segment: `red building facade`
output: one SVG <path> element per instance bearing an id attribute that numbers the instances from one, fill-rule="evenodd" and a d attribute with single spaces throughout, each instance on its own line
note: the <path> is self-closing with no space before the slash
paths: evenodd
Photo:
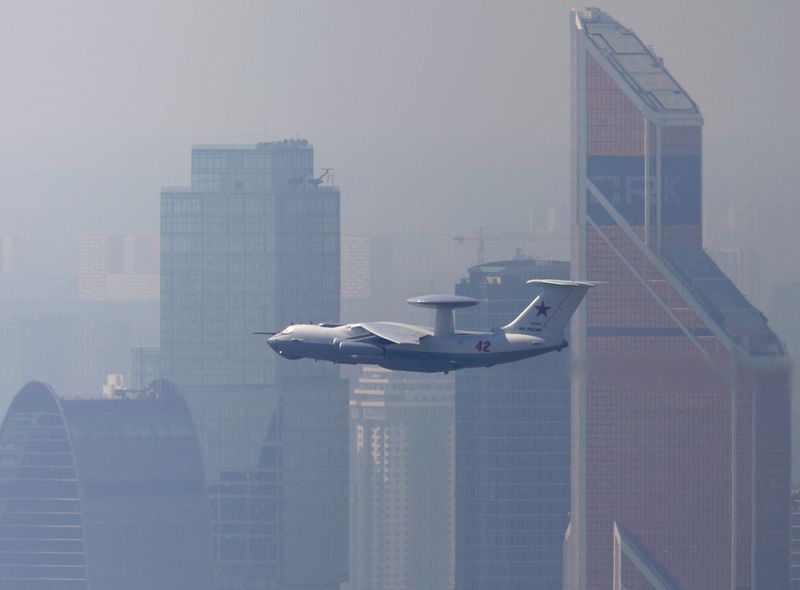
<path id="1" fill-rule="evenodd" d="M 594 290 L 578 316 L 572 344 L 579 373 L 572 378 L 572 518 L 565 545 L 565 587 L 571 589 L 641 588 L 724 589 L 788 588 L 788 547 L 790 400 L 789 364 L 784 349 L 760 312 L 751 305 L 702 248 L 702 117 L 696 104 L 665 69 L 661 60 L 631 31 L 597 8 L 571 12 L 573 124 L 573 276 L 607 283 Z"/>

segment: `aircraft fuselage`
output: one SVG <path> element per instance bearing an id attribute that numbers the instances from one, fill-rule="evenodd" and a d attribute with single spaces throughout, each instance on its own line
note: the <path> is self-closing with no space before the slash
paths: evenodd
<path id="1" fill-rule="evenodd" d="M 563 340 L 554 344 L 534 335 L 498 332 L 458 332 L 445 336 L 437 336 L 423 333 L 425 329 L 401 324 L 383 324 L 422 333 L 417 342 L 391 342 L 364 330 L 359 324 L 330 327 L 317 325 L 295 325 L 268 339 L 269 345 L 284 358 L 291 359 L 306 358 L 344 364 L 375 364 L 390 369 L 423 372 L 446 372 L 457 369 L 473 367 L 486 367 L 520 360 L 564 348 L 568 343 Z"/>

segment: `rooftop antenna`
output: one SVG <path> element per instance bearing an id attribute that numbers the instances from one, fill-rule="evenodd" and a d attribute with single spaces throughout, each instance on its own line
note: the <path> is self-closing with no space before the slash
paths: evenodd
<path id="1" fill-rule="evenodd" d="M 322 168 L 322 173 L 318 178 L 313 178 L 310 182 L 312 185 L 317 186 L 321 185 L 325 179 L 327 179 L 326 186 L 333 186 L 334 168 Z"/>

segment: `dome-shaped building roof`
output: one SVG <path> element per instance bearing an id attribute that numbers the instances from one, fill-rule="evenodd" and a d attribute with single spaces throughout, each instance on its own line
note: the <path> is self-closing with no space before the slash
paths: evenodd
<path id="1" fill-rule="evenodd" d="M 174 383 L 162 380 L 148 386 L 149 394 L 129 399 L 59 399 L 50 387 L 38 381 L 26 384 L 12 402 L 0 429 L 0 585 L 5 590 L 135 590 L 211 589 L 212 585 L 210 526 L 207 498 L 199 446 L 188 410 Z"/>

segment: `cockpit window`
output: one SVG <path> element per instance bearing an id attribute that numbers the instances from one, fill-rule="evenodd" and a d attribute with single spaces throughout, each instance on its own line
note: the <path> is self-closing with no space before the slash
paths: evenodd
<path id="1" fill-rule="evenodd" d="M 294 332 L 294 328 L 291 326 L 289 326 L 280 333 L 283 334 L 289 334 L 293 332 Z"/>

